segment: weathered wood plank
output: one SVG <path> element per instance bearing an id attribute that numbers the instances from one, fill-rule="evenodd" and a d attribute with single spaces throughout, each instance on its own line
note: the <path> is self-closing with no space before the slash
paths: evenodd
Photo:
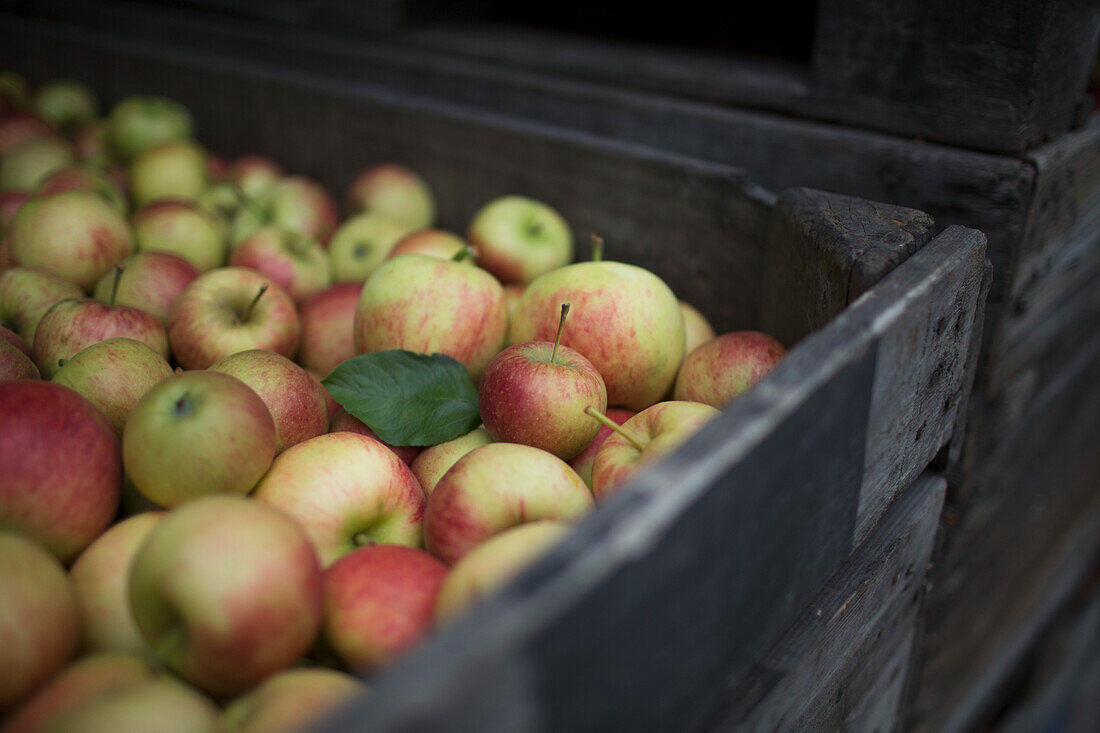
<path id="1" fill-rule="evenodd" d="M 883 312 L 873 327 L 880 336 L 879 349 L 856 541 L 860 542 L 900 489 L 909 484 L 951 438 L 958 413 L 966 407 L 961 401 L 968 389 L 966 351 L 974 341 L 975 318 L 986 272 L 984 238 L 979 232 L 952 226 L 913 257 L 938 258 L 942 269 L 918 282 L 889 277 L 862 298 L 881 297 L 887 302 L 896 300 L 896 306 Z"/>
<path id="2" fill-rule="evenodd" d="M 985 458 L 973 468 L 944 513 L 943 545 L 930 576 L 932 588 L 927 597 L 917 673 L 908 726 L 917 731 L 963 730 L 986 707 L 992 694 L 1019 661 L 1046 621 L 1060 606 L 1100 547 L 1100 499 L 1096 492 L 1096 477 L 1100 475 L 1100 391 L 1094 388 L 1100 370 L 1100 336 L 1093 335 L 1049 382 L 1038 386 L 1034 397 L 993 432 L 974 434 L 974 453 Z"/>
<path id="3" fill-rule="evenodd" d="M 781 194 L 773 211 L 769 243 L 764 259 L 760 328 L 789 346 L 828 323 L 852 302 L 931 238 L 933 220 L 924 212 L 808 189 L 790 189 Z"/>
<path id="4" fill-rule="evenodd" d="M 893 680 L 893 658 L 902 646 L 908 651 L 912 641 L 918 601 L 946 487 L 943 478 L 925 473 L 895 501 L 873 532 L 815 598 L 779 644 L 747 676 L 729 691 L 728 705 L 712 728 L 723 730 L 801 730 L 828 727 L 809 725 L 810 721 L 843 720 L 863 709 L 869 718 L 898 714 L 897 697 L 876 699 L 882 709 L 868 703 L 877 685 L 894 692 L 894 683 L 905 684 L 904 670 Z"/>

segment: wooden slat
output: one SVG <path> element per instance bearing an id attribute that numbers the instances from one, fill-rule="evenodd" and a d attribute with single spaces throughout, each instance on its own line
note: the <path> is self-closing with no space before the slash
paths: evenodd
<path id="1" fill-rule="evenodd" d="M 789 346 L 828 323 L 864 292 L 928 241 L 932 235 L 932 218 L 923 212 L 809 189 L 789 189 L 781 194 L 774 209 L 768 248 L 764 260 L 760 328 Z"/>
<path id="2" fill-rule="evenodd" d="M 946 488 L 943 478 L 927 473 L 900 495 L 871 535 L 810 604 L 781 642 L 728 693 L 728 705 L 712 726 L 717 730 L 822 730 L 850 718 L 865 721 L 851 730 L 873 730 L 872 721 L 890 723 L 877 726 L 881 731 L 893 729 L 915 627 L 917 606 Z"/>

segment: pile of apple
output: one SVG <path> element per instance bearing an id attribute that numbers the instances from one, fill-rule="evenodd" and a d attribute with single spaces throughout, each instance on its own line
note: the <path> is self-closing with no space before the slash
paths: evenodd
<path id="1" fill-rule="evenodd" d="M 189 111 L 165 97 L 129 96 L 100 118 L 98 98 L 79 82 L 54 81 L 32 91 L 17 73 L 0 73 L 0 458 L 0 730 L 291 730 L 364 690 L 356 674 L 378 670 L 521 570 L 643 466 L 674 449 L 764 375 L 784 354 L 776 340 L 754 331 L 716 335 L 704 317 L 644 268 L 599 258 L 574 264 L 571 229 L 554 209 L 521 195 L 493 199 L 474 215 L 464 237 L 434 228 L 434 193 L 419 175 L 397 163 L 369 166 L 349 187 L 344 221 L 326 188 L 259 155 L 226 161 L 196 143 Z"/>

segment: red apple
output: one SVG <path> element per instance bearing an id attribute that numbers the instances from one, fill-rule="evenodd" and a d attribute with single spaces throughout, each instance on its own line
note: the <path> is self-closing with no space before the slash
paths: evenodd
<path id="1" fill-rule="evenodd" d="M 441 562 L 421 550 L 393 545 L 377 545 L 361 548 L 344 556 L 325 571 L 324 583 L 325 591 L 323 637 L 327 644 L 348 667 L 357 671 L 373 671 L 385 666 L 425 636 L 432 624 L 435 600 L 448 569 Z"/>
<path id="2" fill-rule="evenodd" d="M 20 702 L 62 667 L 75 650 L 78 638 L 78 619 L 71 586 L 59 561 L 30 539 L 15 533 L 0 531 L 0 586 L 3 590 L 3 601 L 0 605 L 0 689 L 0 714 Z"/>
<path id="3" fill-rule="evenodd" d="M 489 274 L 480 268 L 464 266 L 458 262 L 421 255 L 407 255 L 384 262 L 372 275 L 363 286 L 355 317 L 355 342 L 357 351 L 363 354 L 400 348 L 422 353 L 444 353 L 462 363 L 476 382 L 487 365 L 503 344 L 507 323 L 502 286 Z M 553 306 L 556 314 L 560 302 Z"/>
<path id="4" fill-rule="evenodd" d="M 134 254 L 118 263 L 123 268 L 114 297 L 114 305 L 134 307 L 151 314 L 167 328 L 170 322 L 171 309 L 179 295 L 200 274 L 198 269 L 184 258 L 164 252 L 148 251 Z M 98 302 L 109 303 L 115 286 L 115 272 L 111 271 L 103 275 L 96 284 L 93 295 Z"/>
<path id="5" fill-rule="evenodd" d="M 562 460 L 545 451 L 519 444 L 494 443 L 474 449 L 458 460 L 439 481 L 429 498 L 424 517 L 425 549 L 451 566 L 480 543 L 503 530 L 526 522 L 544 519 L 570 521 L 589 513 L 593 506 L 592 494 L 581 478 Z"/>
<path id="6" fill-rule="evenodd" d="M 18 265 L 44 269 L 74 282 L 87 293 L 93 288 L 97 280 L 117 263 L 132 253 L 133 245 L 130 229 L 119 211 L 97 195 L 84 191 L 71 191 L 28 201 L 17 212 L 9 233 L 12 257 Z"/>
<path id="7" fill-rule="evenodd" d="M 43 316 L 36 330 L 32 351 L 35 360 L 44 378 L 52 378 L 60 368 L 59 360 L 70 360 L 81 351 L 92 345 L 112 338 L 123 337 L 143 343 L 166 362 L 169 358 L 168 338 L 164 328 L 154 316 L 135 308 L 102 304 L 89 298 L 74 298 L 58 302 Z"/>
<path id="8" fill-rule="evenodd" d="M 118 507 L 122 475 L 118 438 L 107 421 L 90 402 L 71 389 L 44 380 L 0 382 L 0 470 L 0 529 L 11 529 L 33 536 L 63 561 L 71 560 L 108 526 Z"/>
<path id="9" fill-rule="evenodd" d="M 430 496 L 439 480 L 460 458 L 476 448 L 494 442 L 484 427 L 479 427 L 469 433 L 430 447 L 424 448 L 410 466 L 426 496 Z"/>
<path id="10" fill-rule="evenodd" d="M 510 341 L 552 340 L 558 325 L 557 310 L 561 303 L 571 303 L 575 313 L 561 342 L 578 351 L 591 361 L 603 378 L 607 388 L 609 405 L 641 410 L 661 399 L 672 383 L 684 355 L 684 327 L 678 301 L 666 284 L 654 274 L 642 268 L 618 262 L 594 261 L 569 265 L 543 275 L 528 286 L 518 304 L 510 329 Z"/>
<path id="11" fill-rule="evenodd" d="M 281 286 L 295 302 L 299 303 L 321 292 L 331 284 L 332 278 L 331 266 L 324 250 L 318 242 L 304 235 L 275 227 L 265 227 L 243 239 L 232 252 L 228 261 L 228 265 L 250 268 L 262 273 Z"/>
<path id="12" fill-rule="evenodd" d="M 432 192 L 426 181 L 417 173 L 405 166 L 394 163 L 384 163 L 369 167 L 361 172 L 350 185 L 347 194 L 347 206 L 350 213 L 355 214 L 363 211 L 380 214 L 417 230 L 431 226 L 435 216 L 435 204 Z"/>
<path id="13" fill-rule="evenodd" d="M 180 365 L 187 369 L 204 369 L 225 356 L 249 349 L 265 349 L 292 358 L 297 350 L 300 337 L 300 324 L 294 303 L 282 288 L 261 274 L 247 268 L 225 267 L 202 274 L 181 293 L 175 304 L 169 328 L 169 338 L 173 353 Z"/>
<path id="14" fill-rule="evenodd" d="M 339 283 L 309 298 L 300 305 L 299 310 L 301 325 L 301 344 L 296 358 L 306 368 L 324 377 L 338 365 L 357 354 L 354 341 L 354 319 L 363 283 Z"/>
<path id="15" fill-rule="evenodd" d="M 10 341 L 3 338 L 0 342 L 0 381 L 27 379 L 40 379 L 41 375 L 32 358 Z"/>
<path id="16" fill-rule="evenodd" d="M 598 502 L 616 491 L 632 476 L 643 467 L 667 455 L 689 439 L 707 423 L 720 414 L 716 408 L 701 403 L 684 401 L 660 402 L 642 411 L 622 424 L 603 444 L 597 453 L 592 470 L 592 491 Z"/>
<path id="17" fill-rule="evenodd" d="M 179 675 L 211 694 L 222 696 L 242 692 L 269 675 L 294 663 L 307 651 L 319 631 L 322 611 L 322 574 L 313 548 L 296 524 L 280 512 L 261 502 L 234 496 L 206 496 L 177 507 L 154 528 L 136 554 L 130 574 L 130 598 L 136 624 L 159 659 Z"/>
<path id="18" fill-rule="evenodd" d="M 576 471 L 591 489 L 592 483 L 592 470 L 596 455 L 604 442 L 613 432 L 612 428 L 601 423 L 598 432 L 586 448 L 567 463 Z M 605 416 L 620 426 L 637 413 L 627 409 L 611 407 L 604 412 Z"/>
<path id="19" fill-rule="evenodd" d="M 247 494 L 267 471 L 275 455 L 276 435 L 274 422 L 264 402 L 251 388 L 235 377 L 213 371 L 189 371 L 175 374 L 163 380 L 149 390 L 133 410 L 123 432 L 122 449 L 128 475 L 140 493 L 161 507 L 173 507 L 197 496 L 210 493 Z"/>
<path id="20" fill-rule="evenodd" d="M 254 491 L 255 498 L 270 504 L 294 519 L 308 535 L 323 565 L 327 566 L 345 554 L 365 544 L 382 543 L 420 546 L 422 537 L 421 522 L 424 510 L 424 495 L 409 468 L 381 442 L 359 434 L 340 432 L 316 437 L 290 448 L 277 457 Z"/>
<path id="21" fill-rule="evenodd" d="M 239 379 L 255 391 L 265 403 L 273 418 L 276 430 L 276 455 L 294 445 L 327 432 L 329 420 L 323 389 L 305 370 L 286 357 L 269 351 L 254 349 L 231 354 L 212 365 L 209 370 L 228 374 Z"/>
<path id="22" fill-rule="evenodd" d="M 755 331 L 739 331 L 724 334 L 698 347 L 686 357 L 677 377 L 675 385 L 676 400 L 692 400 L 721 408 L 756 384 L 779 363 L 787 351 L 778 341 L 769 335 Z"/>

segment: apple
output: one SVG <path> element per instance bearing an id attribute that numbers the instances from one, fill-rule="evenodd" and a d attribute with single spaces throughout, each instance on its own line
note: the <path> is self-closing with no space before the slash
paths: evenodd
<path id="1" fill-rule="evenodd" d="M 24 379 L 40 379 L 41 375 L 32 358 L 11 342 L 5 339 L 0 341 L 0 381 L 4 381 Z"/>
<path id="2" fill-rule="evenodd" d="M 40 116 L 62 131 L 71 132 L 97 117 L 99 113 L 99 102 L 94 92 L 81 82 L 65 79 L 59 79 L 47 83 L 38 88 L 32 97 L 32 107 Z"/>
<path id="3" fill-rule="evenodd" d="M 75 390 L 94 404 L 109 421 L 117 434 L 121 437 L 125 423 L 138 402 L 150 388 L 174 372 L 167 360 L 144 343 L 125 337 L 114 337 L 95 343 L 80 350 L 56 370 L 50 380 Z"/>
<path id="4" fill-rule="evenodd" d="M 426 496 L 430 496 L 439 480 L 460 458 L 476 448 L 493 443 L 492 439 L 485 427 L 479 427 L 468 433 L 437 445 L 425 448 L 417 456 L 410 466 Z"/>
<path id="5" fill-rule="evenodd" d="M 0 729 L 0 733 L 35 733 L 46 728 L 73 709 L 100 697 L 155 679 L 155 671 L 143 660 L 134 654 L 116 653 L 102 653 L 86 656 L 68 665 L 7 718 Z"/>
<path id="6" fill-rule="evenodd" d="M 715 338 L 717 334 L 707 318 L 697 309 L 681 299 L 679 303 L 685 326 L 685 357 L 700 345 Z"/>
<path id="7" fill-rule="evenodd" d="M 0 115 L 0 157 L 29 141 L 45 138 L 58 139 L 58 132 L 53 126 L 36 115 L 26 112 L 16 112 L 6 116 Z"/>
<path id="8" fill-rule="evenodd" d="M 433 194 L 426 181 L 417 173 L 408 167 L 394 163 L 384 163 L 371 166 L 364 170 L 353 180 L 347 192 L 347 208 L 352 215 L 362 212 L 377 213 L 404 224 L 413 229 L 423 229 L 432 225 L 435 217 L 435 203 Z"/>
<path id="9" fill-rule="evenodd" d="M 543 275 L 528 286 L 517 305 L 509 336 L 511 343 L 552 339 L 558 324 L 556 314 L 560 303 L 570 302 L 576 312 L 561 342 L 581 353 L 596 367 L 606 383 L 609 405 L 640 410 L 658 401 L 672 384 L 684 356 L 684 325 L 677 298 L 661 279 L 648 270 L 629 264 L 605 261 L 593 261 L 569 265 Z"/>
<path id="10" fill-rule="evenodd" d="M 406 465 L 410 465 L 423 449 L 419 446 L 397 446 L 391 445 L 380 439 L 375 432 L 364 423 L 341 408 L 332 414 L 328 432 L 350 432 L 365 435 L 379 441 L 397 455 Z"/>
<path id="11" fill-rule="evenodd" d="M 505 196 L 493 200 L 483 206 L 475 215 L 469 225 L 466 239 L 478 250 L 479 264 L 505 283 L 528 284 L 543 274 L 568 264 L 573 258 L 573 238 L 568 225 L 554 209 L 536 200 L 521 196 Z"/>
<path id="12" fill-rule="evenodd" d="M 269 675 L 294 663 L 310 648 L 320 628 L 322 608 L 322 574 L 314 550 L 300 528 L 284 514 L 261 501 L 232 496 L 204 496 L 176 508 L 153 529 L 134 557 L 130 575 L 130 600 L 136 624 L 159 659 L 180 676 L 213 695 L 222 696 L 242 692 Z"/>
<path id="13" fill-rule="evenodd" d="M 108 304 L 114 292 L 114 304 L 136 308 L 151 314 L 167 328 L 170 322 L 171 310 L 177 298 L 190 283 L 198 277 L 200 271 L 186 259 L 170 253 L 155 251 L 146 251 L 133 254 L 118 264 L 123 269 L 115 290 L 115 271 L 105 273 L 96 284 L 93 294 L 96 300 Z"/>
<path id="14" fill-rule="evenodd" d="M 214 183 L 205 189 L 195 201 L 198 206 L 209 213 L 220 217 L 223 221 L 231 222 L 245 204 L 243 194 L 233 183 L 223 181 Z"/>
<path id="15" fill-rule="evenodd" d="M 294 445 L 327 432 L 329 419 L 323 388 L 301 367 L 286 357 L 270 351 L 255 349 L 231 354 L 212 365 L 209 369 L 236 377 L 253 389 L 264 402 L 271 414 L 276 428 L 276 455 Z"/>
<path id="16" fill-rule="evenodd" d="M 5 153 L 0 159 L 0 190 L 32 191 L 51 173 L 74 162 L 74 154 L 70 145 L 61 139 L 50 137 L 40 137 L 23 143 Z"/>
<path id="17" fill-rule="evenodd" d="M 585 415 L 585 409 L 591 407 L 602 413 L 607 407 L 606 387 L 598 371 L 584 356 L 559 344 L 570 305 L 562 304 L 558 332 L 554 343 L 536 341 L 510 346 L 495 356 L 482 375 L 478 391 L 479 410 L 485 427 L 495 441 L 524 444 L 545 450 L 566 461 L 580 453 L 592 440 L 600 428 Z"/>
<path id="18" fill-rule="evenodd" d="M 393 248 L 410 230 L 408 226 L 379 214 L 361 213 L 347 220 L 334 232 L 328 244 L 329 255 L 335 280 L 339 282 L 362 282 L 385 261 Z"/>
<path id="19" fill-rule="evenodd" d="M 299 233 L 273 227 L 265 227 L 243 239 L 231 253 L 228 262 L 230 266 L 248 267 L 262 273 L 281 286 L 297 304 L 322 291 L 331 284 L 333 277 L 330 263 L 325 251 L 317 241 Z"/>
<path id="20" fill-rule="evenodd" d="M 147 149 L 134 159 L 129 170 L 130 193 L 135 205 L 139 207 L 163 199 L 196 200 L 210 183 L 207 153 L 201 146 L 190 140 L 177 140 L 156 145 Z"/>
<path id="21" fill-rule="evenodd" d="M 14 346 L 21 352 L 29 357 L 31 354 L 31 349 L 19 335 L 5 326 L 0 325 L 0 339 L 7 341 L 10 345 Z"/>
<path id="22" fill-rule="evenodd" d="M 142 655 L 148 651 L 145 641 L 134 621 L 129 602 L 128 579 L 134 556 L 143 542 L 167 514 L 162 511 L 150 511 L 131 516 L 114 525 L 92 542 L 73 563 L 69 574 L 80 619 L 81 647 L 86 652 L 125 652 Z"/>
<path id="23" fill-rule="evenodd" d="M 99 196 L 85 191 L 70 191 L 28 201 L 17 212 L 9 232 L 12 257 L 18 265 L 44 269 L 74 282 L 85 292 L 90 291 L 100 277 L 134 250 L 129 226 L 118 210 Z"/>
<path id="24" fill-rule="evenodd" d="M 272 416 L 263 401 L 251 388 L 235 377 L 211 370 L 175 373 L 152 387 L 138 403 L 127 421 L 122 440 L 122 452 L 128 475 L 140 493 L 161 507 L 173 507 L 196 496 L 213 493 L 248 494 L 271 465 L 276 450 L 276 430 Z"/>
<path id="25" fill-rule="evenodd" d="M 83 292 L 75 283 L 63 277 L 45 271 L 17 266 L 0 273 L 0 321 L 18 334 L 25 344 L 32 344 L 37 326 L 42 317 L 54 304 L 64 299 L 83 296 Z"/>
<path id="26" fill-rule="evenodd" d="M 504 286 L 506 306 L 509 322 L 513 320 L 517 304 L 526 289 L 525 285 L 508 284 Z"/>
<path id="27" fill-rule="evenodd" d="M 255 199 L 260 197 L 276 182 L 283 177 L 284 172 L 277 162 L 265 156 L 257 155 L 247 155 L 235 159 L 226 172 L 226 180 L 237 186 L 247 197 Z"/>
<path id="28" fill-rule="evenodd" d="M 498 589 L 516 576 L 561 540 L 570 529 L 569 525 L 557 521 L 544 520 L 525 523 L 503 531 L 474 548 L 453 566 L 444 581 L 437 598 L 434 613 L 436 622 L 442 624 L 449 623 L 479 600 Z"/>
<path id="29" fill-rule="evenodd" d="M 502 347 L 507 326 L 503 289 L 493 276 L 479 268 L 465 266 L 455 261 L 414 254 L 385 261 L 364 284 L 355 315 L 354 328 L 356 351 L 363 354 L 400 348 L 422 353 L 443 353 L 462 363 L 476 382 L 491 359 Z"/>
<path id="30" fill-rule="evenodd" d="M 213 152 L 207 152 L 207 159 L 208 176 L 211 184 L 217 184 L 224 181 L 228 172 L 229 164 L 227 160 L 220 154 Z"/>
<path id="31" fill-rule="evenodd" d="M 581 478 L 563 461 L 552 454 L 529 446 L 507 443 L 492 443 L 471 451 L 457 461 L 438 482 L 427 503 L 423 529 L 426 549 L 447 564 L 452 565 L 480 543 L 503 530 L 526 522 L 544 519 L 568 521 L 579 518 L 593 509 L 593 496 Z"/>
<path id="32" fill-rule="evenodd" d="M 52 378 L 60 368 L 59 360 L 70 360 L 87 347 L 112 338 L 125 337 L 143 343 L 165 362 L 170 358 L 168 339 L 165 329 L 155 317 L 148 313 L 134 308 L 104 304 L 88 298 L 75 298 L 59 301 L 41 318 L 35 333 L 32 354 L 44 378 Z"/>
<path id="33" fill-rule="evenodd" d="M 324 641 L 348 667 L 357 671 L 368 672 L 383 668 L 423 638 L 431 628 L 436 597 L 447 573 L 446 565 L 422 550 L 394 545 L 376 545 L 358 549 L 342 557 L 326 569 L 324 576 L 324 616 L 322 633 Z"/>
<path id="34" fill-rule="evenodd" d="M 281 453 L 255 488 L 254 497 L 277 508 L 295 520 L 304 530 L 316 550 L 322 565 L 326 567 L 343 555 L 367 544 L 382 543 L 419 546 L 422 538 L 421 521 L 424 510 L 424 495 L 410 469 L 381 442 L 357 433 L 337 432 L 319 436 L 303 442 Z"/>
<path id="35" fill-rule="evenodd" d="M 118 439 L 108 422 L 90 402 L 69 388 L 41 380 L 0 382 L 0 477 L 0 531 L 14 530 L 34 537 L 64 562 L 71 560 L 109 525 L 118 507 L 122 473 Z"/>
<path id="36" fill-rule="evenodd" d="M 686 357 L 677 377 L 675 385 L 676 400 L 693 400 L 721 408 L 756 384 L 780 362 L 787 351 L 775 338 L 757 331 L 737 331 L 724 334 L 698 347 Z"/>
<path id="37" fill-rule="evenodd" d="M 22 191 L 10 191 L 6 192 L 0 192 L 0 236 L 6 233 L 14 219 L 15 215 L 22 206 L 30 197 L 29 193 Z"/>
<path id="38" fill-rule="evenodd" d="M 338 365 L 356 355 L 354 336 L 354 319 L 363 283 L 337 283 L 305 300 L 299 307 L 301 327 L 301 344 L 296 358 L 306 368 L 324 377 Z"/>
<path id="39" fill-rule="evenodd" d="M 224 267 L 200 275 L 177 297 L 169 327 L 170 344 L 178 363 L 186 369 L 205 369 L 218 360 L 236 352 L 257 348 L 270 350 L 292 359 L 297 350 L 300 338 L 300 323 L 293 301 L 282 288 L 263 275 L 247 268 Z"/>
<path id="40" fill-rule="evenodd" d="M 114 165 L 116 161 L 108 140 L 108 122 L 104 119 L 96 119 L 86 123 L 76 130 L 72 137 L 72 141 L 77 159 L 82 162 L 90 164 L 105 169 Z"/>
<path id="41" fill-rule="evenodd" d="M 440 229 L 420 229 L 408 233 L 395 243 L 386 258 L 391 258 L 406 254 L 414 253 L 433 256 L 443 259 L 451 259 L 467 246 L 467 242 L 460 237 L 450 232 Z M 475 264 L 475 258 L 468 258 L 462 261 L 471 265 Z"/>
<path id="42" fill-rule="evenodd" d="M 19 703 L 63 666 L 76 649 L 78 638 L 78 618 L 72 590 L 63 568 L 57 559 L 29 538 L 0 529 L 0 586 L 3 590 L 3 601 L 0 605 L 0 690 L 0 713 Z"/>
<path id="43" fill-rule="evenodd" d="M 30 96 L 29 85 L 23 76 L 13 71 L 7 70 L 0 70 L 0 118 L 10 114 L 25 107 Z"/>
<path id="44" fill-rule="evenodd" d="M 277 672 L 243 695 L 229 702 L 223 710 L 222 721 L 227 729 L 239 733 L 293 733 L 304 730 L 341 706 L 363 695 L 368 690 L 362 680 L 341 671 L 323 668 L 299 668 Z"/>
<path id="45" fill-rule="evenodd" d="M 125 192 L 119 185 L 100 169 L 89 164 L 75 163 L 52 172 L 40 183 L 34 193 L 35 198 L 70 191 L 86 191 L 98 195 L 117 209 L 124 216 L 128 210 L 128 204 Z"/>
<path id="46" fill-rule="evenodd" d="M 193 132 L 193 121 L 187 109 L 173 100 L 156 96 L 134 95 L 120 100 L 112 109 L 109 116 L 108 138 L 112 149 L 123 161 L 127 162 L 135 158 L 147 149 L 162 143 L 189 139 Z"/>
<path id="47" fill-rule="evenodd" d="M 594 461 L 599 449 L 607 438 L 614 431 L 608 426 L 601 423 L 598 431 L 587 447 L 568 462 L 571 467 L 576 471 L 591 489 L 592 483 L 592 472 Z M 605 416 L 620 426 L 636 414 L 635 411 L 612 407 L 603 412 Z"/>
<path id="48" fill-rule="evenodd" d="M 224 223 L 220 218 L 199 207 L 195 202 L 175 199 L 162 199 L 145 206 L 134 213 L 131 220 L 134 234 L 135 247 L 139 252 L 156 251 L 170 253 L 185 259 L 201 272 L 205 272 L 225 264 L 227 251 L 227 236 Z"/>
<path id="49" fill-rule="evenodd" d="M 330 194 L 317 182 L 304 176 L 289 176 L 280 179 L 269 186 L 252 204 L 241 209 L 233 224 L 230 243 L 234 245 L 261 227 L 270 225 L 304 234 L 325 244 L 339 222 L 337 208 Z"/>
<path id="50" fill-rule="evenodd" d="M 593 411 L 588 413 L 615 431 L 605 441 L 597 453 L 592 469 L 592 492 L 597 501 L 601 501 L 616 491 L 641 468 L 667 455 L 689 439 L 707 423 L 720 414 L 716 408 L 698 402 L 682 401 L 669 401 L 656 404 L 638 413 L 620 426 Z"/>
<path id="51" fill-rule="evenodd" d="M 42 729 L 42 733 L 144 733 L 152 728 L 159 733 L 217 733 L 221 730 L 218 709 L 210 699 L 189 686 L 165 676 L 107 691 L 77 705 L 54 718 Z"/>

